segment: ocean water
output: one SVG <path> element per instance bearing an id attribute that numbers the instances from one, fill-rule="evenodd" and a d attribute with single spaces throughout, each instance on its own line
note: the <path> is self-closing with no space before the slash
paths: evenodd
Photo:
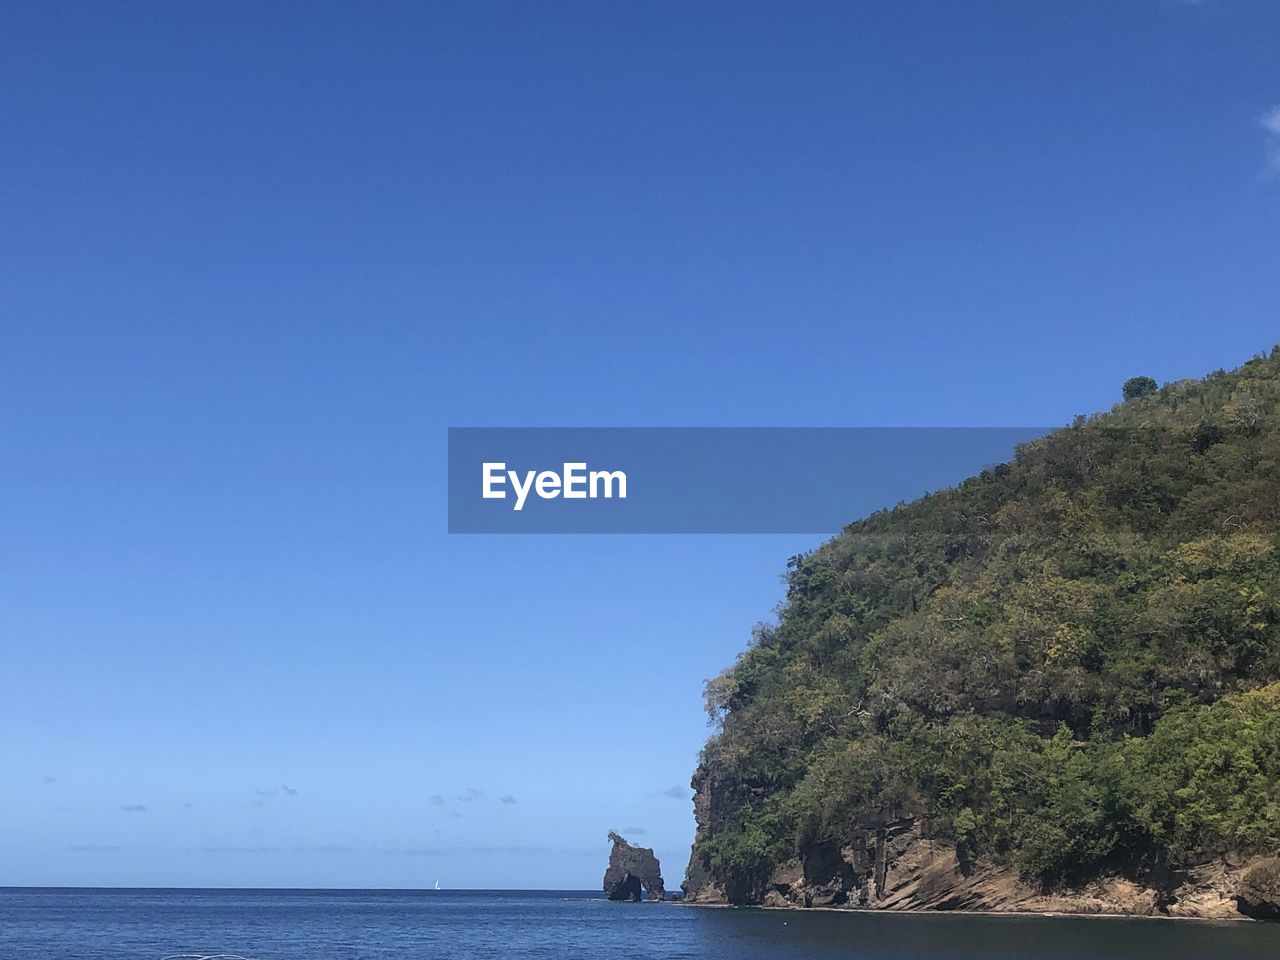
<path id="1" fill-rule="evenodd" d="M 798 960 L 804 958 L 1059 960 L 1092 958 L 1277 960 L 1280 956 L 1280 924 L 1128 919 L 806 912 L 702 908 L 660 903 L 611 904 L 588 892 L 7 889 L 0 889 L 0 959 L 13 960 L 157 960 L 171 955 L 231 953 L 257 960 L 354 960 L 358 958 L 597 960 Z"/>

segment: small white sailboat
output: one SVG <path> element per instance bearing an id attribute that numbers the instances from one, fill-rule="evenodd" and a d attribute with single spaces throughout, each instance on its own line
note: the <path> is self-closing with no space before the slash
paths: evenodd
<path id="1" fill-rule="evenodd" d="M 440 881 L 437 879 L 435 882 L 434 889 L 435 891 L 439 891 L 441 890 Z"/>

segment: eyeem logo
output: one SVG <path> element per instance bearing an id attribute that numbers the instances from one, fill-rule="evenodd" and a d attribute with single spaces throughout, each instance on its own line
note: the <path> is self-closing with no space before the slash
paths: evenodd
<path id="1" fill-rule="evenodd" d="M 627 478 L 624 471 L 588 470 L 586 462 L 564 462 L 560 473 L 550 470 L 537 471 L 529 470 L 522 474 L 515 470 L 508 470 L 505 462 L 483 462 L 482 467 L 482 498 L 487 499 L 506 499 L 508 495 L 506 487 L 509 482 L 514 495 L 513 511 L 521 511 L 531 490 L 541 499 L 626 499 Z"/>

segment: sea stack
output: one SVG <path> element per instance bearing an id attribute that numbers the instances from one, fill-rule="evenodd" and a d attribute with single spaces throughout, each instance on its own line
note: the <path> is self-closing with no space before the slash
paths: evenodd
<path id="1" fill-rule="evenodd" d="M 665 895 L 664 884 L 660 870 L 660 864 L 652 849 L 633 846 L 617 833 L 612 831 L 607 835 L 613 845 L 608 866 L 604 876 L 603 890 L 610 901 L 641 901 L 642 895 L 652 900 L 663 900 Z"/>

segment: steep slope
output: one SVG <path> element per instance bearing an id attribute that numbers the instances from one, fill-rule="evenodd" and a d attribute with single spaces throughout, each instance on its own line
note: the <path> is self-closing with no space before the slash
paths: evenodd
<path id="1" fill-rule="evenodd" d="M 693 778 L 698 829 L 686 882 L 691 900 L 909 907 L 1069 908 L 1224 915 L 1232 911 L 1235 875 L 1255 857 L 1280 852 L 1280 580 L 1280 352 L 1279 348 L 1234 370 L 1158 388 L 1144 377 L 1125 384 L 1125 403 L 1024 446 L 1013 460 L 949 490 L 860 520 L 811 555 L 791 558 L 787 600 L 776 624 L 756 627 L 749 650 L 707 686 L 707 707 L 717 726 Z"/>

